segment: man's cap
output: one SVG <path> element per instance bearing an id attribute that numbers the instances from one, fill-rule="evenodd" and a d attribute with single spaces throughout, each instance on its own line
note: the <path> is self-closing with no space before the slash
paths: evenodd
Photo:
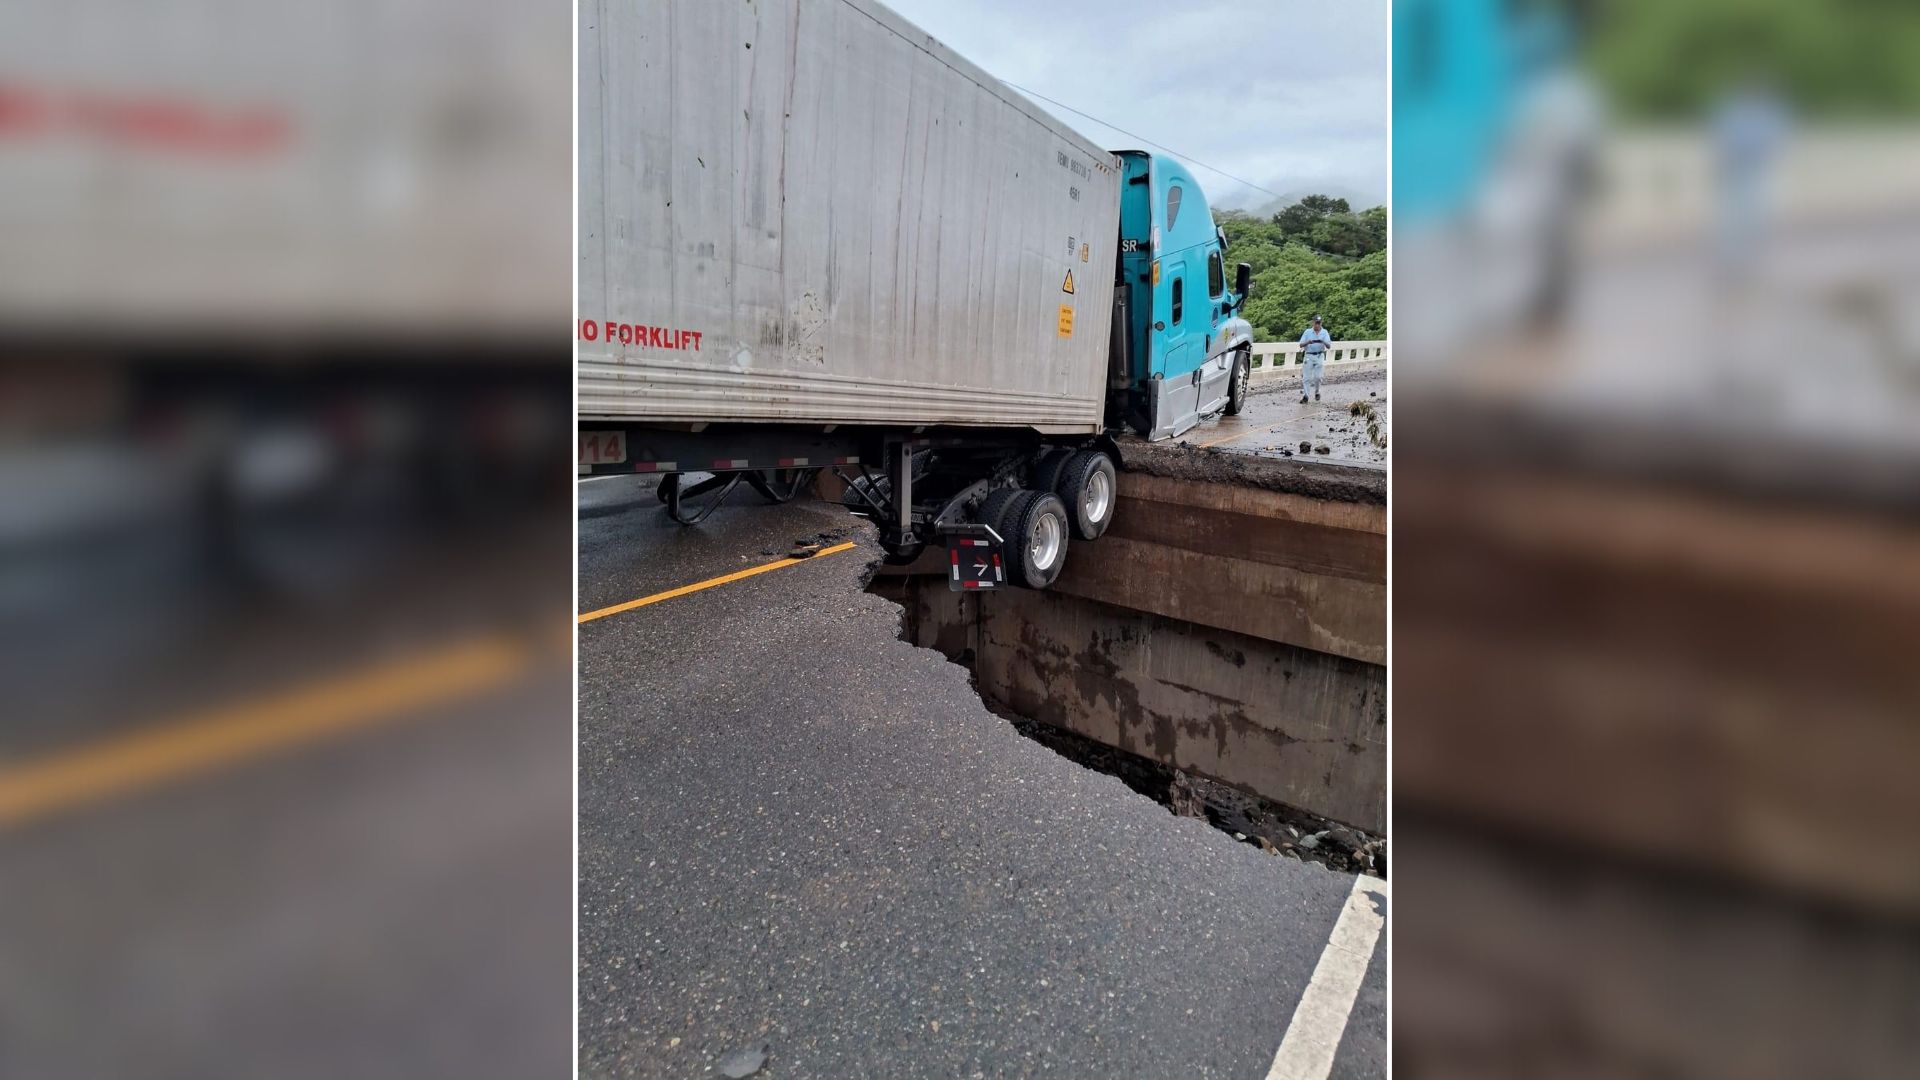
<path id="1" fill-rule="evenodd" d="M 1323 321 L 1322 317 L 1316 314 L 1312 317 L 1312 321 L 1318 323 Z"/>

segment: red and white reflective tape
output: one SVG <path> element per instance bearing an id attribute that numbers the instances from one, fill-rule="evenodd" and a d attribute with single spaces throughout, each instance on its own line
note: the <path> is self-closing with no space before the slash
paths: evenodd
<path id="1" fill-rule="evenodd" d="M 633 469 L 638 472 L 662 472 L 679 471 L 680 467 L 676 461 L 636 462 Z M 755 468 L 750 459 L 716 459 L 707 467 L 716 470 L 739 470 Z M 800 468 L 815 467 L 810 458 L 805 457 L 778 458 L 773 466 L 763 464 L 758 468 Z M 859 459 L 855 457 L 833 459 L 833 464 L 857 464 Z"/>
<path id="2" fill-rule="evenodd" d="M 957 549 L 950 549 L 951 563 L 951 575 L 953 580 L 959 580 L 960 576 L 959 553 Z"/>

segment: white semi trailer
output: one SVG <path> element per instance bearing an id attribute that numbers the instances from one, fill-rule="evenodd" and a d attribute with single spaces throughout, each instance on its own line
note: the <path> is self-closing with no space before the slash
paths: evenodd
<path id="1" fill-rule="evenodd" d="M 444 542 L 453 505 L 486 516 L 550 495 L 552 454 L 564 443 L 571 409 L 569 350 L 554 334 L 570 305 L 573 40 L 567 10 L 503 0 L 353 0 L 197 5 L 16 0 L 0 6 L 0 345 L 5 354 L 6 446 L 0 449 L 0 548 L 58 560 L 94 536 L 128 537 L 126 558 L 147 573 L 161 550 L 275 585 L 303 579 L 323 557 L 361 550 L 368 518 L 430 522 Z M 186 525 L 190 543 L 157 540 Z"/>
<path id="2" fill-rule="evenodd" d="M 954 587 L 1046 586 L 1060 573 L 1069 536 L 1091 541 L 1108 527 L 1117 500 L 1110 429 L 1169 435 L 1241 401 L 1250 333 L 1225 282 L 1220 240 L 1196 183 L 1171 161 L 1103 150 L 874 0 L 641 0 L 586 0 L 580 25 L 578 386 L 581 472 L 662 472 L 661 497 L 677 520 L 697 522 L 742 480 L 774 500 L 790 497 L 821 467 L 840 469 L 851 509 L 875 519 L 890 558 L 911 560 L 931 541 L 989 547 L 972 565 L 997 567 Z M 683 473 L 713 474 L 683 489 Z"/>

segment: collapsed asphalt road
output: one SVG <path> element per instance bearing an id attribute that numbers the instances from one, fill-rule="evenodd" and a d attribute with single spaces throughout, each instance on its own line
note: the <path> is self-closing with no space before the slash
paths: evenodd
<path id="1" fill-rule="evenodd" d="M 861 588 L 877 550 L 857 520 L 818 502 L 769 507 L 745 499 L 691 530 L 669 523 L 643 480 L 619 477 L 581 485 L 580 611 L 592 611 L 763 565 L 805 540 L 845 536 L 858 546 L 587 622 L 580 630 L 580 1059 L 583 1076 L 703 1075 L 759 1065 L 763 1076 L 933 1075 L 1265 1076 L 1356 880 L 1257 851 L 1030 742 L 982 705 L 961 667 L 898 640 L 899 608 Z M 1332 1034 L 1334 1076 L 1384 1073 L 1384 954 L 1373 950 L 1350 1022 Z"/>

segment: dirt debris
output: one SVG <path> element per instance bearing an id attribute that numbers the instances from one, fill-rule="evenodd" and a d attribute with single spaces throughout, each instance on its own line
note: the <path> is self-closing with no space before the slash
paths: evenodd
<path id="1" fill-rule="evenodd" d="M 1269 444 L 1296 448 L 1302 440 L 1310 443 L 1304 454 L 1312 454 L 1312 446 L 1324 443 L 1330 447 L 1329 460 L 1384 466 L 1388 459 L 1385 443 L 1388 437 L 1387 374 L 1384 365 L 1361 365 L 1364 370 L 1345 372 L 1340 378 L 1328 377 L 1325 403 L 1296 404 L 1298 381 L 1285 379 L 1257 388 L 1245 411 L 1235 420 L 1199 425 L 1193 443 L 1215 445 L 1228 453 L 1275 455 L 1274 449 L 1260 449 L 1260 444 L 1236 433 L 1251 427 L 1265 434 Z M 1372 416 L 1351 408 L 1356 399 L 1374 409 Z M 1379 430 L 1369 433 L 1368 426 L 1377 421 Z"/>
<path id="2" fill-rule="evenodd" d="M 1386 500 L 1386 473 L 1383 465 L 1357 462 L 1281 459 L 1167 442 L 1151 443 L 1130 436 L 1115 440 L 1124 470 L 1188 481 L 1225 484 L 1296 494 L 1342 502 L 1384 504 Z M 1300 453 L 1310 454 L 1313 446 L 1309 442 Z"/>
<path id="3" fill-rule="evenodd" d="M 1384 418 L 1379 415 L 1372 403 L 1357 399 L 1349 406 L 1349 414 L 1365 421 L 1365 430 L 1371 445 L 1385 450 L 1387 443 L 1383 428 Z"/>

